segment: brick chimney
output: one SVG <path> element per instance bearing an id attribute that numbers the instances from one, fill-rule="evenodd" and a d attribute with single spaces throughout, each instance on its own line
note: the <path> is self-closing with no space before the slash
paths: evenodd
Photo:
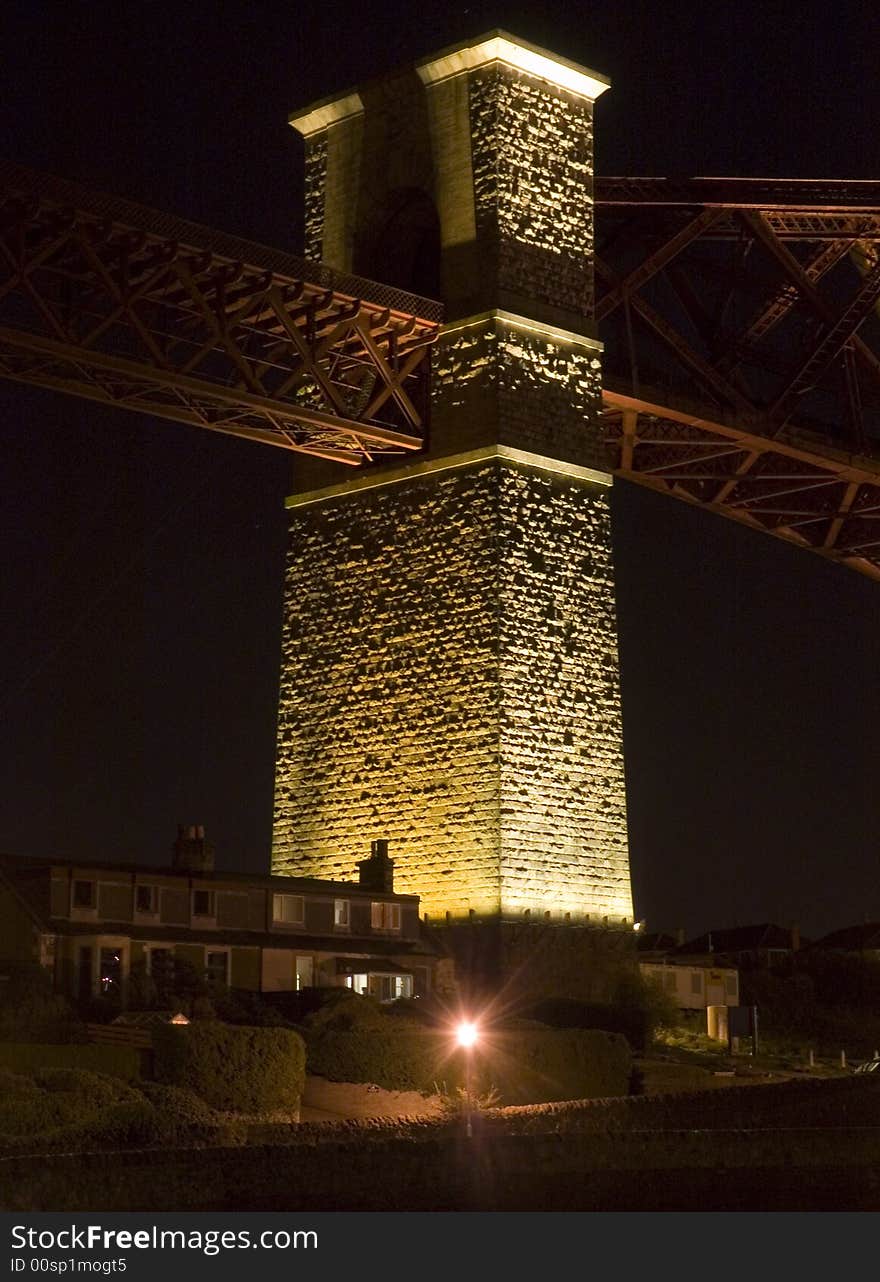
<path id="1" fill-rule="evenodd" d="M 206 841 L 204 825 L 178 825 L 177 838 L 173 846 L 173 856 L 172 865 L 175 870 L 183 872 L 199 872 L 206 873 L 214 871 L 214 847 Z"/>
<path id="2" fill-rule="evenodd" d="M 393 879 L 394 861 L 388 857 L 388 840 L 379 838 L 371 843 L 371 853 L 369 858 L 358 862 L 360 887 L 373 891 L 385 893 L 393 893 Z"/>

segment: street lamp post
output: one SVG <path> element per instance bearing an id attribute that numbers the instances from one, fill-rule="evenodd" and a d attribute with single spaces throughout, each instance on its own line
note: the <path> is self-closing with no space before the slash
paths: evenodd
<path id="1" fill-rule="evenodd" d="M 471 1083 L 471 1051 L 477 1040 L 478 1032 L 475 1024 L 468 1021 L 462 1021 L 456 1031 L 458 1044 L 463 1048 L 465 1055 L 465 1098 L 466 1138 L 472 1138 L 472 1106 Z"/>

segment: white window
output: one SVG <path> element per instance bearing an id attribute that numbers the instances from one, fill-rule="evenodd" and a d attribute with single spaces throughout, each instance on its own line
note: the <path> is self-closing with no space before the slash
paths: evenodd
<path id="1" fill-rule="evenodd" d="M 412 994 L 412 983 L 410 975 L 385 975 L 380 974 L 370 976 L 369 993 L 381 1002 L 388 1002 L 403 998 L 409 998 Z"/>
<path id="2" fill-rule="evenodd" d="M 296 990 L 299 991 L 304 988 L 313 986 L 314 982 L 314 959 L 310 956 L 296 956 Z"/>
<path id="3" fill-rule="evenodd" d="M 154 885 L 142 884 L 137 884 L 135 888 L 135 910 L 137 914 L 144 916 L 156 916 L 158 912 L 158 887 Z"/>
<path id="4" fill-rule="evenodd" d="M 214 919 L 216 915 L 216 900 L 214 891 L 206 890 L 192 890 L 192 917 Z"/>
<path id="5" fill-rule="evenodd" d="M 375 902 L 371 903 L 371 928 L 378 930 L 399 931 L 401 919 L 400 914 L 400 905 L 396 903 Z"/>
<path id="6" fill-rule="evenodd" d="M 282 894 L 273 894 L 273 922 L 288 925 L 302 925 L 304 921 L 304 898 L 298 895 Z"/>
<path id="7" fill-rule="evenodd" d="M 349 907 L 349 900 L 338 899 L 334 901 L 334 926 L 338 929 L 349 929 L 350 924 Z"/>

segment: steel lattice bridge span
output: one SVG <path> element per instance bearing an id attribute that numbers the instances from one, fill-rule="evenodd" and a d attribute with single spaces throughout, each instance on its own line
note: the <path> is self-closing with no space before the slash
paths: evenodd
<path id="1" fill-rule="evenodd" d="M 605 347 L 604 427 L 609 469 L 619 476 L 715 511 L 880 579 L 880 182 L 599 178 L 596 183 L 596 317 Z M 427 434 L 430 351 L 443 317 L 440 305 L 47 176 L 0 164 L 0 375 L 353 466 L 423 449 Z"/>

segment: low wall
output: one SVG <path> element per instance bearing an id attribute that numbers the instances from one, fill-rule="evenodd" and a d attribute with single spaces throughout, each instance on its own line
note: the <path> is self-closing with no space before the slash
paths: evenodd
<path id="1" fill-rule="evenodd" d="M 713 1109 L 722 1095 L 732 1105 L 728 1117 L 697 1127 L 695 1101 L 683 1096 L 528 1107 L 477 1117 L 472 1140 L 465 1138 L 460 1121 L 372 1121 L 283 1128 L 287 1142 L 246 1147 L 112 1152 L 0 1159 L 0 1204 L 4 1210 L 59 1211 L 190 1210 L 194 1211 L 435 1210 L 880 1209 L 880 1178 L 876 1163 L 880 1085 L 869 1079 L 746 1088 L 701 1097 Z M 657 1128 L 658 1109 L 681 1108 L 691 1102 L 692 1125 Z M 754 1109 L 752 1127 L 734 1126 L 738 1094 L 740 1107 Z M 602 1124 L 629 1110 L 629 1127 Z"/>

